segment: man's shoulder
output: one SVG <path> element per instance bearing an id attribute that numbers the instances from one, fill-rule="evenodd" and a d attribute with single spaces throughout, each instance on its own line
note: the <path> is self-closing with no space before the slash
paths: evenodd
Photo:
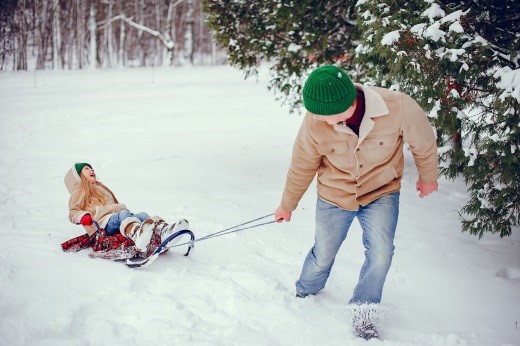
<path id="1" fill-rule="evenodd" d="M 402 98 L 408 96 L 402 92 L 380 87 L 375 86 L 371 86 L 366 88 L 376 93 L 386 102 L 395 102 L 400 103 L 404 99 Z"/>

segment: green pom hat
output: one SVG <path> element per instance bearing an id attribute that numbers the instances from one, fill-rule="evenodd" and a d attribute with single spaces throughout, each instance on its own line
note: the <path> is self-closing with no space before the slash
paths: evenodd
<path id="1" fill-rule="evenodd" d="M 81 174 L 82 168 L 83 170 L 84 166 L 86 166 L 90 167 L 92 170 L 92 166 L 88 163 L 75 163 L 75 167 L 76 171 L 78 174 L 79 177 Z"/>
<path id="2" fill-rule="evenodd" d="M 326 116 L 342 113 L 348 109 L 353 103 L 357 95 L 356 89 L 352 81 L 342 69 L 334 65 L 327 65 L 315 69 L 309 76 L 303 88 L 303 102 L 306 109 L 310 112 L 317 115 Z"/>

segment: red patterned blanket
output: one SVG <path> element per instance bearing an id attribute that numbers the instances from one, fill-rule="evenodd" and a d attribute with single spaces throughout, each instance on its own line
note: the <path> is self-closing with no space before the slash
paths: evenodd
<path id="1" fill-rule="evenodd" d="M 63 251 L 68 252 L 76 252 L 85 249 L 92 248 L 93 252 L 89 254 L 90 257 L 97 258 L 103 258 L 113 260 L 123 260 L 137 256 L 144 257 L 142 258 L 149 256 L 161 242 L 161 238 L 159 232 L 154 231 L 146 252 L 139 253 L 135 248 L 133 241 L 118 233 L 118 234 L 111 236 L 107 236 L 103 229 L 90 236 L 86 233 L 77 237 L 71 239 L 61 244 Z"/>

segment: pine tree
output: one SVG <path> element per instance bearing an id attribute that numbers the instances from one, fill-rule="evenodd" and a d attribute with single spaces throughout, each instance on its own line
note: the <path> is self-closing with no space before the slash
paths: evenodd
<path id="1" fill-rule="evenodd" d="M 304 76 L 309 69 L 321 64 L 342 61 L 345 68 L 349 68 L 356 44 L 354 42 L 359 35 L 354 20 L 355 0 L 329 1 L 295 0 L 288 1 L 272 0 L 261 1 L 247 0 L 240 1 L 204 0 L 204 8 L 208 15 L 208 24 L 213 30 L 218 43 L 227 50 L 229 63 L 245 71 L 246 78 L 257 75 L 259 66 L 262 62 L 270 64 L 271 79 L 268 88 L 274 92 L 277 99 L 290 106 L 291 111 L 297 109 L 301 102 L 300 92 Z"/>
<path id="2" fill-rule="evenodd" d="M 361 19 L 362 44 L 357 47 L 357 64 L 369 68 L 364 78 L 372 82 L 411 94 L 430 115 L 437 129 L 442 166 L 440 172 L 453 179 L 461 172 L 469 188 L 470 200 L 461 210 L 462 230 L 482 237 L 486 232 L 499 233 L 501 237 L 510 235 L 513 228 L 520 225 L 520 65 L 519 7 L 515 1 L 509 0 L 501 2 L 491 1 L 453 2 L 425 1 L 409 2 L 405 7 L 393 1 L 369 1 L 360 4 L 358 9 Z"/>
<path id="3" fill-rule="evenodd" d="M 481 237 L 487 232 L 508 236 L 520 223 L 520 161 L 520 130 L 519 7 L 514 0 L 495 1 L 491 0 L 457 1 L 421 0 L 406 2 L 364 0 L 354 1 L 258 1 L 246 0 L 238 1 L 204 0 L 205 10 L 209 13 L 208 22 L 221 46 L 227 50 L 230 63 L 245 71 L 246 78 L 256 74 L 261 62 L 271 63 L 271 80 L 268 87 L 293 110 L 301 105 L 301 88 L 304 76 L 313 67 L 328 63 L 336 63 L 348 71 L 353 79 L 406 92 L 416 99 L 429 114 L 437 130 L 442 174 L 453 179 L 461 173 L 469 187 L 470 199 L 460 212 L 463 230 Z"/>

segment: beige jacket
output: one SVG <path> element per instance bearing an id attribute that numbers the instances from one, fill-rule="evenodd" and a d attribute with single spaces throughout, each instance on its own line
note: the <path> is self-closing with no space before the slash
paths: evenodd
<path id="1" fill-rule="evenodd" d="M 69 219 L 71 223 L 76 224 L 80 222 L 80 220 L 85 214 L 90 213 L 94 221 L 97 221 L 100 227 L 104 229 L 109 219 L 114 213 L 127 209 L 125 204 L 120 203 L 119 204 L 113 192 L 100 182 L 96 182 L 96 188 L 107 198 L 107 203 L 103 205 L 92 206 L 85 210 L 81 210 L 80 207 L 83 203 L 85 196 L 84 192 L 80 189 L 80 182 L 81 180 L 73 165 L 66 174 L 64 180 L 66 186 L 70 194 L 69 203 Z M 96 232 L 95 226 L 90 227 L 84 227 L 88 234 L 90 235 Z"/>
<path id="2" fill-rule="evenodd" d="M 345 210 L 357 210 L 360 205 L 364 206 L 384 195 L 400 190 L 404 164 L 403 143 L 408 143 L 413 156 L 420 180 L 425 183 L 435 182 L 438 178 L 438 161 L 436 140 L 433 129 L 421 107 L 408 95 L 382 88 L 363 86 L 356 83 L 356 88 L 362 90 L 365 96 L 365 113 L 359 131 L 359 137 L 344 124 L 329 125 L 325 122 L 315 119 L 312 114 L 306 113 L 294 144 L 292 157 L 280 206 L 287 211 L 294 211 L 303 195 L 317 173 L 317 192 L 319 197 Z"/>

